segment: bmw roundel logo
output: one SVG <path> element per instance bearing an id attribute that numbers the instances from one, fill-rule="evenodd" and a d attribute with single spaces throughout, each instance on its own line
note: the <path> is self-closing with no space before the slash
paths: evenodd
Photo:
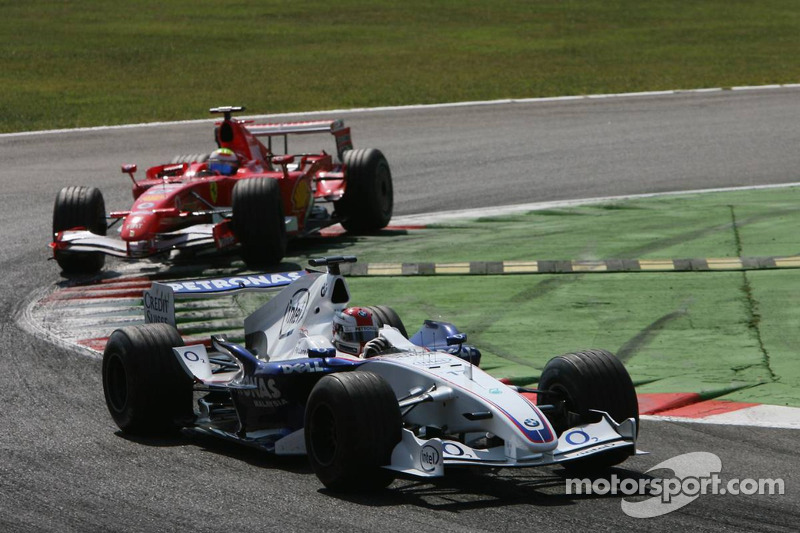
<path id="1" fill-rule="evenodd" d="M 524 420 L 523 424 L 527 427 L 531 428 L 535 428 L 539 426 L 540 426 L 540 421 L 536 419 L 529 418 L 529 419 Z"/>
<path id="2" fill-rule="evenodd" d="M 363 318 L 366 318 L 368 315 L 366 311 L 364 310 L 359 310 L 358 313 L 359 316 Z"/>

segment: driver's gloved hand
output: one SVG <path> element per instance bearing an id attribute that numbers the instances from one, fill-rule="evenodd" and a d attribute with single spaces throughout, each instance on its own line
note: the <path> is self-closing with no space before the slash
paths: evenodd
<path id="1" fill-rule="evenodd" d="M 373 357 L 389 349 L 391 346 L 390 342 L 386 339 L 380 336 L 366 343 L 362 353 L 362 358 L 368 358 Z"/>

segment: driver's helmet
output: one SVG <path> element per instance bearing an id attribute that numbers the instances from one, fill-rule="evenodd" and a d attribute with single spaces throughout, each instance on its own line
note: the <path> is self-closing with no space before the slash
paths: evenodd
<path id="1" fill-rule="evenodd" d="M 229 176 L 235 174 L 239 166 L 239 162 L 238 158 L 232 150 L 227 148 L 221 148 L 212 152 L 208 160 L 208 170 L 210 171 Z"/>
<path id="2" fill-rule="evenodd" d="M 355 355 L 361 354 L 366 343 L 378 336 L 378 324 L 372 312 L 366 308 L 358 307 L 351 307 L 335 313 L 333 321 L 333 344 L 339 351 Z"/>

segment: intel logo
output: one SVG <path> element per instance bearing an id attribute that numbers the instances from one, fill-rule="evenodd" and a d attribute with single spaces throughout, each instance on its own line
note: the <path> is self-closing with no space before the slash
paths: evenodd
<path id="1" fill-rule="evenodd" d="M 440 462 L 441 456 L 437 448 L 431 445 L 425 445 L 420 452 L 420 466 L 423 471 L 428 472 L 434 471 Z"/>

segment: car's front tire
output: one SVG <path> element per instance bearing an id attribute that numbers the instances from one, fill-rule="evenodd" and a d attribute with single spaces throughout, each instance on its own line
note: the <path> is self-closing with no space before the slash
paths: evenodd
<path id="1" fill-rule="evenodd" d="M 401 438 L 402 422 L 398 402 L 391 387 L 382 377 L 370 372 L 355 371 L 332 374 L 324 377 L 315 385 L 308 399 L 305 416 L 305 439 L 310 465 L 322 483 L 329 489 L 337 491 L 349 491 L 384 488 L 394 480 L 395 472 L 381 467 L 390 463 L 392 451 Z"/>
<path id="2" fill-rule="evenodd" d="M 52 229 L 54 237 L 58 232 L 78 227 L 82 227 L 97 235 L 105 235 L 107 228 L 104 200 L 100 191 L 95 187 L 71 186 L 61 189 L 56 198 L 53 212 Z M 54 253 L 55 258 L 64 273 L 68 275 L 93 275 L 101 270 L 105 262 L 105 256 L 99 252 L 72 252 L 56 249 Z"/>
<path id="3" fill-rule="evenodd" d="M 599 416 L 589 410 L 606 411 L 617 423 L 633 417 L 639 423 L 638 402 L 632 381 L 626 369 L 616 356 L 606 350 L 590 350 L 557 356 L 545 365 L 537 388 L 548 393 L 537 395 L 537 404 L 541 405 L 562 402 L 564 407 L 547 416 L 559 435 L 575 425 L 599 421 Z M 631 447 L 613 449 L 577 460 L 563 463 L 566 468 L 585 470 L 602 469 L 621 463 L 636 450 Z"/>

